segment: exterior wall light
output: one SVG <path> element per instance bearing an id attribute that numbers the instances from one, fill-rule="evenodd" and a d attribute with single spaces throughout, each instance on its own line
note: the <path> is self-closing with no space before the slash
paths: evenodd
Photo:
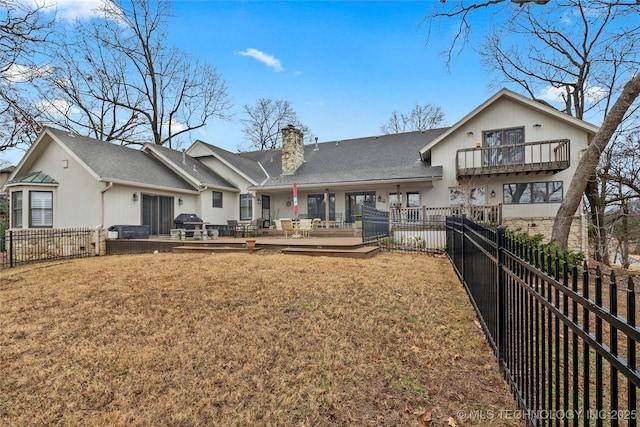
<path id="1" fill-rule="evenodd" d="M 136 202 L 138 201 L 138 194 L 139 193 L 135 192 L 133 194 L 133 201 Z"/>
<path id="2" fill-rule="evenodd" d="M 180 197 L 178 200 L 178 204 L 181 205 L 183 205 L 183 199 Z"/>

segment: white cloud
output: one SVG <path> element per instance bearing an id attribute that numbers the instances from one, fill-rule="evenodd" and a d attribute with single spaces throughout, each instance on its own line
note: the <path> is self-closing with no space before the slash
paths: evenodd
<path id="1" fill-rule="evenodd" d="M 48 68 L 40 68 L 32 66 L 27 66 L 16 64 L 12 64 L 7 70 L 2 73 L 2 79 L 10 84 L 23 83 L 31 80 L 35 78 L 45 76 L 48 72 Z"/>
<path id="2" fill-rule="evenodd" d="M 37 104 L 37 108 L 50 114 L 64 117 L 65 116 L 69 116 L 73 114 L 75 109 L 71 105 L 70 103 L 64 100 L 60 99 L 54 100 L 43 100 Z"/>
<path id="3" fill-rule="evenodd" d="M 99 9 L 109 2 L 106 0 L 44 0 L 44 6 L 52 12 L 56 13 L 57 18 L 64 20 L 89 19 L 99 15 Z M 35 7 L 39 7 L 42 5 L 42 1 L 38 0 L 20 0 L 25 3 Z"/>
<path id="4" fill-rule="evenodd" d="M 167 130 L 169 129 L 169 123 L 171 124 L 171 129 L 172 133 L 180 132 L 181 131 L 185 129 L 185 125 L 181 123 L 175 119 L 172 119 L 171 122 L 168 122 L 163 123 L 163 127 Z"/>
<path id="5" fill-rule="evenodd" d="M 244 56 L 251 57 L 261 62 L 279 72 L 284 70 L 281 64 L 280 60 L 270 55 L 258 50 L 253 48 L 250 48 L 243 51 L 238 52 L 239 55 Z"/>
<path id="6" fill-rule="evenodd" d="M 566 89 L 548 86 L 537 95 L 538 98 L 554 103 L 560 103 L 564 104 L 564 97 L 566 97 Z M 588 103 L 593 104 L 598 102 L 607 96 L 607 92 L 604 88 L 597 86 L 592 87 L 587 87 L 585 94 L 585 101 Z"/>

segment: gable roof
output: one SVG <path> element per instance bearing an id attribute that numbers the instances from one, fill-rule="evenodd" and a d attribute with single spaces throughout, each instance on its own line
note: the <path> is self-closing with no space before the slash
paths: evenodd
<path id="1" fill-rule="evenodd" d="M 249 153 L 234 153 L 217 146 L 209 144 L 198 139 L 187 151 L 189 151 L 198 145 L 204 147 L 206 151 L 215 157 L 220 161 L 242 176 L 254 185 L 258 185 L 269 177 L 268 176 L 264 168 L 256 161 L 248 156 Z"/>
<path id="2" fill-rule="evenodd" d="M 46 143 L 42 142 L 49 136 L 64 149 L 82 166 L 99 181 L 110 182 L 132 185 L 139 185 L 156 188 L 164 188 L 185 191 L 196 191 L 193 185 L 188 182 L 148 153 L 135 149 L 78 135 L 65 131 L 47 127 L 43 131 L 20 162 L 11 176 L 15 177 L 23 169 L 27 169 L 36 160 L 31 158 L 36 157 L 44 151 Z"/>
<path id="3" fill-rule="evenodd" d="M 224 189 L 230 191 L 239 191 L 237 188 L 228 182 L 197 159 L 192 158 L 183 151 L 181 152 L 162 146 L 155 144 L 145 144 L 142 150 L 150 153 L 156 158 L 175 171 L 188 181 L 196 186 L 201 187 Z"/>
<path id="4" fill-rule="evenodd" d="M 486 108 L 502 99 L 509 99 L 518 103 L 537 110 L 566 122 L 568 124 L 580 128 L 593 135 L 598 131 L 598 127 L 587 122 L 576 118 L 549 106 L 528 98 L 508 89 L 503 88 L 490 98 L 469 113 L 439 136 L 431 141 L 419 150 L 421 158 L 426 158 L 426 155 L 432 148 L 475 117 Z"/>
<path id="5" fill-rule="evenodd" d="M 243 171 L 252 178 L 254 185 L 253 189 L 267 189 L 291 186 L 295 182 L 300 186 L 341 185 L 350 185 L 361 182 L 401 181 L 438 179 L 442 177 L 442 166 L 433 166 L 420 160 L 419 149 L 444 132 L 447 128 L 420 131 L 327 142 L 309 145 L 304 146 L 304 163 L 292 174 L 282 175 L 282 150 L 263 150 L 239 153 L 233 153 L 201 141 L 196 142 L 207 147 L 212 154 L 234 168 Z"/>

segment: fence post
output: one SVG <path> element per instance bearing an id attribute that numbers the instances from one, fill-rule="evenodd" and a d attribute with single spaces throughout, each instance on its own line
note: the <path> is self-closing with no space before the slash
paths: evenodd
<path id="1" fill-rule="evenodd" d="M 466 214 L 462 214 L 460 222 L 461 226 L 461 246 L 460 250 L 461 256 L 461 260 L 462 260 L 460 268 L 460 273 L 464 284 L 467 286 L 465 272 L 465 226 Z"/>
<path id="2" fill-rule="evenodd" d="M 506 304 L 505 297 L 505 276 L 503 273 L 503 268 L 505 260 L 504 251 L 506 237 L 505 227 L 501 225 L 497 229 L 497 249 L 496 256 L 497 262 L 496 266 L 497 282 L 498 287 L 497 292 L 498 296 L 496 305 L 497 331 L 498 336 L 496 341 L 498 358 L 500 369 L 503 373 L 506 365 L 506 356 L 505 352 L 506 344 L 506 312 L 505 308 Z"/>
<path id="3" fill-rule="evenodd" d="M 13 259 L 13 246 L 14 248 L 13 241 L 13 231 L 11 230 L 9 230 L 9 260 L 10 268 L 13 268 L 14 264 Z"/>

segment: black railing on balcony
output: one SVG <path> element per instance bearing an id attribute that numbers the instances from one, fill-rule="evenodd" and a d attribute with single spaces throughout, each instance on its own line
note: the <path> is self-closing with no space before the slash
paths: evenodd
<path id="1" fill-rule="evenodd" d="M 456 168 L 458 177 L 529 172 L 558 172 L 569 167 L 570 163 L 570 141 L 566 139 L 560 139 L 519 144 L 479 147 L 456 150 Z"/>

